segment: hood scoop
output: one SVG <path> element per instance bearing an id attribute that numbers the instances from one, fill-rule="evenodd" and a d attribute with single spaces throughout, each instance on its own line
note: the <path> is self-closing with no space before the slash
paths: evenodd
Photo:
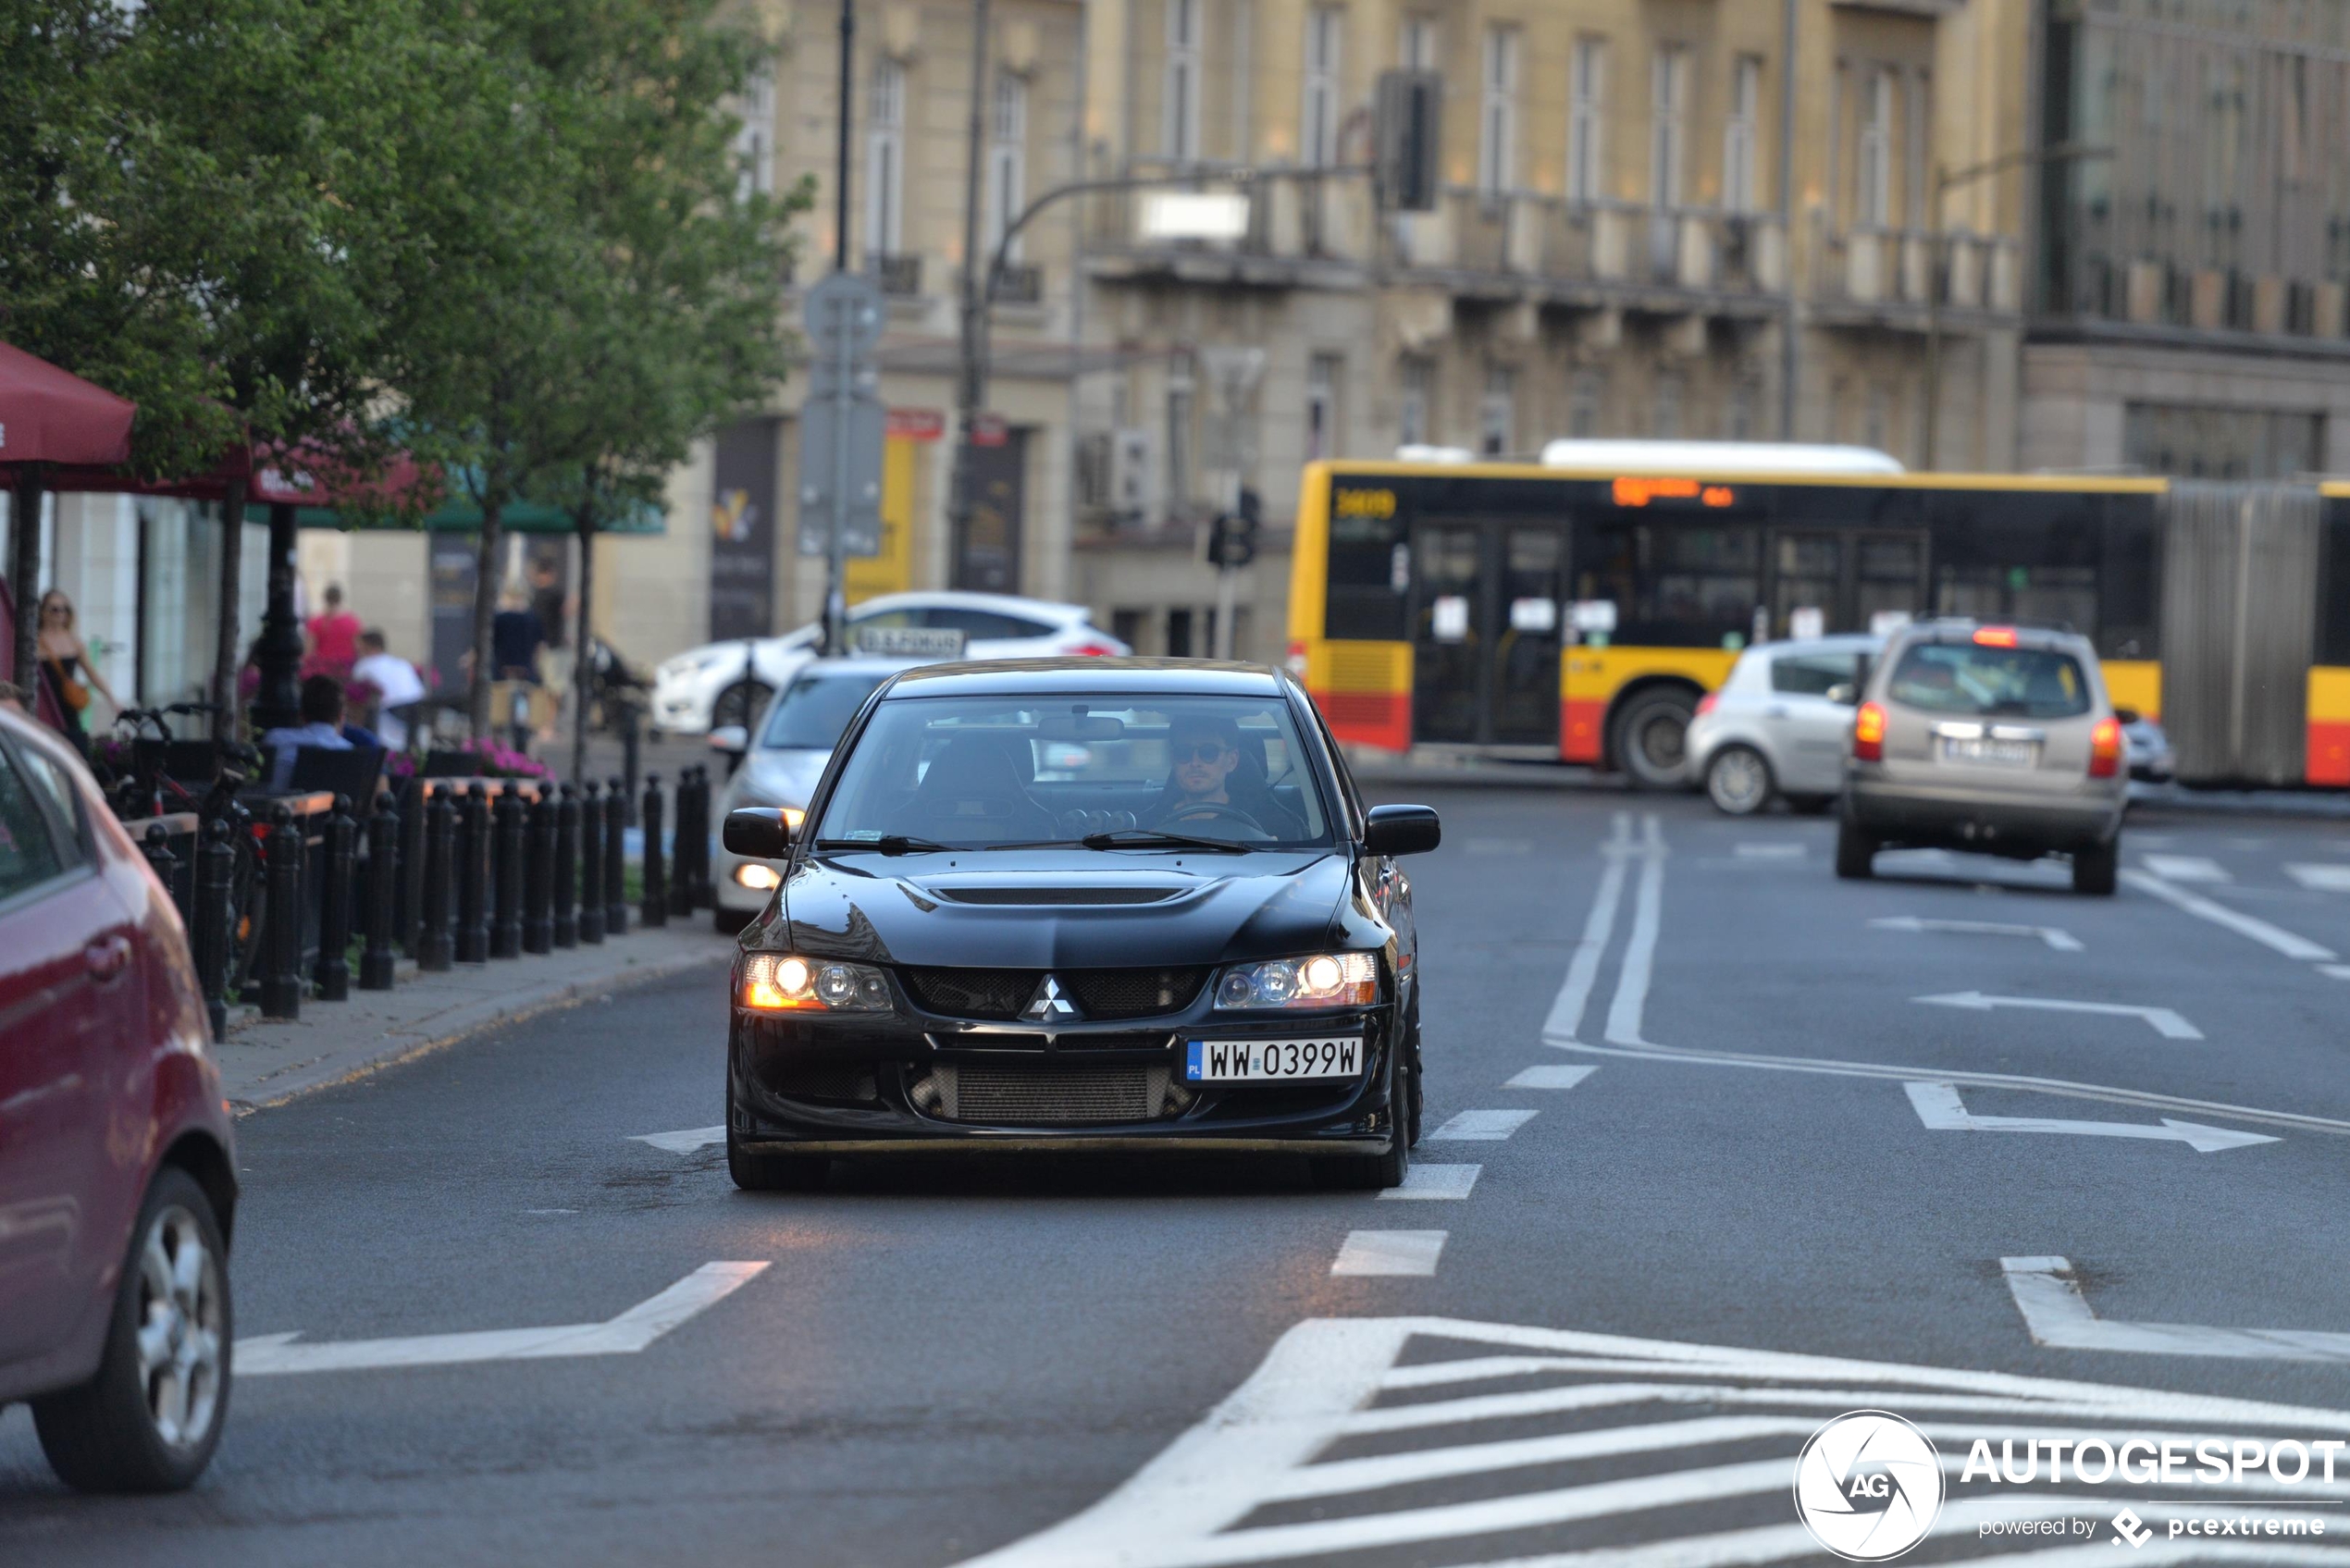
<path id="1" fill-rule="evenodd" d="M 931 885 L 925 890 L 937 899 L 964 905 L 1018 907 L 1131 906 L 1163 903 L 1191 890 L 1183 886 L 1148 885 L 1028 886 L 993 883 L 955 886 Z"/>

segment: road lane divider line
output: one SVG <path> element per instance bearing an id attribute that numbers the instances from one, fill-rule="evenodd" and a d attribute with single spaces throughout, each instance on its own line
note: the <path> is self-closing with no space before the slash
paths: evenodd
<path id="1" fill-rule="evenodd" d="M 640 1142 L 665 1152 L 681 1154 L 693 1153 L 705 1146 L 724 1142 L 727 1129 L 722 1125 L 660 1133 L 631 1136 L 628 1141 Z"/>
<path id="2" fill-rule="evenodd" d="M 1665 850 L 1659 817 L 1652 812 L 1644 815 L 1641 872 L 1636 890 L 1631 931 L 1618 969 L 1617 986 L 1606 1019 L 1605 1038 L 1611 1044 L 1630 1045 L 1644 1043 L 1641 1033 L 1646 998 L 1651 982 L 1656 947 L 1661 932 L 1661 908 Z"/>
<path id="3" fill-rule="evenodd" d="M 1777 841 L 1757 842 L 1750 841 L 1738 843 L 1733 849 L 1735 858 L 1746 859 L 1792 859 L 1804 858 L 1807 852 L 1807 846 L 1798 841 Z"/>
<path id="4" fill-rule="evenodd" d="M 2331 893 L 2350 893 L 2350 863 L 2332 862 L 2329 863 L 2287 863 L 2283 869 L 2289 876 L 2306 890 Z"/>
<path id="5" fill-rule="evenodd" d="M 1569 962 L 1566 977 L 1544 1023 L 1544 1032 L 1576 1037 L 1613 932 L 1614 919 L 1621 902 L 1626 856 L 1634 852 L 1627 812 L 1614 812 L 1610 837 L 1601 847 L 1604 864 L 1580 940 Z"/>
<path id="6" fill-rule="evenodd" d="M 1506 1140 L 1538 1114 L 1535 1110 L 1517 1108 L 1469 1109 L 1457 1113 L 1426 1136 L 1427 1142 L 1498 1142 Z"/>
<path id="7" fill-rule="evenodd" d="M 2204 1035 L 2175 1010 L 2163 1007 L 2051 998 L 1995 995 L 1973 991 L 1913 997 L 1913 1003 L 1980 1011 L 2010 1008 L 2137 1018 L 2168 1039 L 2203 1041 Z"/>
<path id="8" fill-rule="evenodd" d="M 1382 1200 L 1428 1201 L 1466 1201 L 1481 1171 L 1481 1164 L 1436 1164 L 1416 1163 L 1409 1167 L 1403 1186 L 1380 1191 L 1377 1196 Z"/>
<path id="9" fill-rule="evenodd" d="M 2202 1154 L 2281 1141 L 2270 1135 L 2220 1129 L 2166 1117 L 2158 1125 L 1977 1115 L 1967 1111 L 1955 1084 L 1911 1080 L 1903 1086 L 1923 1124 L 1931 1130 L 1995 1131 L 2130 1138 L 2183 1142 Z"/>
<path id="10" fill-rule="evenodd" d="M 2068 932 L 2059 928 L 2034 925 L 1976 920 L 1932 919 L 1914 916 L 1874 918 L 1867 923 L 1874 929 L 1911 932 L 1944 932 L 2025 937 L 2039 940 L 2054 951 L 2083 952 L 2084 945 Z"/>
<path id="11" fill-rule="evenodd" d="M 2329 963 L 2337 957 L 2336 952 L 2313 941 L 2189 891 L 2147 871 L 2133 868 L 2122 870 L 2119 876 L 2124 883 L 2159 898 L 2187 913 L 2243 935 L 2294 960 Z"/>
<path id="12" fill-rule="evenodd" d="M 637 1353 L 727 1296 L 770 1266 L 766 1261 L 708 1263 L 652 1297 L 605 1322 L 534 1328 L 490 1330 L 311 1344 L 298 1342 L 298 1330 L 237 1340 L 232 1363 L 239 1377 L 475 1364 L 484 1362 Z"/>
<path id="13" fill-rule="evenodd" d="M 2052 1348 L 2185 1356 L 2350 1363 L 2350 1332 L 2248 1329 L 2192 1325 L 2112 1320 L 2099 1317 L 2086 1301 L 2075 1268 L 2065 1256 L 2002 1257 L 2000 1267 L 2033 1341 Z"/>
<path id="14" fill-rule="evenodd" d="M 1570 1066 L 1552 1064 L 1541 1064 L 1524 1068 L 1503 1083 L 1503 1088 L 1554 1091 L 1571 1090 L 1597 1070 L 1596 1066 Z"/>
<path id="15" fill-rule="evenodd" d="M 2171 854 L 2146 854 L 2141 858 L 2143 866 L 2153 874 L 2174 883 L 2226 883 L 2232 881 L 2232 875 L 2213 859 L 2206 857 Z"/>
<path id="16" fill-rule="evenodd" d="M 1355 1229 L 1348 1234 L 1330 1271 L 1333 1277 L 1432 1277 L 1449 1233 L 1442 1229 L 1376 1230 Z"/>

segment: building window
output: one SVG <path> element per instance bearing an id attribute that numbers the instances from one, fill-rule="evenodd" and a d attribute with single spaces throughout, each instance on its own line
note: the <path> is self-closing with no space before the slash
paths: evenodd
<path id="1" fill-rule="evenodd" d="M 1891 209 L 1892 132 L 1896 90 L 1894 72 L 1888 68 L 1876 68 L 1868 75 L 1862 96 L 1855 163 L 1855 225 L 1862 228 L 1881 228 L 1888 224 Z"/>
<path id="2" fill-rule="evenodd" d="M 1479 191 L 1490 196 L 1515 189 L 1519 33 L 1515 27 L 1489 27 L 1485 38 L 1478 177 Z"/>
<path id="3" fill-rule="evenodd" d="M 1515 445 L 1515 394 L 1516 373 L 1514 367 L 1496 364 L 1487 369 L 1484 393 L 1479 405 L 1479 451 L 1483 456 L 1500 456 L 1512 451 Z"/>
<path id="4" fill-rule="evenodd" d="M 1606 371 L 1598 367 L 1584 367 L 1574 372 L 1569 384 L 1568 435 L 1576 438 L 1592 438 L 1601 435 L 1607 384 Z"/>
<path id="5" fill-rule="evenodd" d="M 1193 435 L 1194 388 L 1188 371 L 1180 372 L 1169 378 L 1166 401 L 1166 497 L 1170 512 L 1187 512 L 1192 498 Z"/>
<path id="6" fill-rule="evenodd" d="M 1435 372 L 1433 363 L 1425 357 L 1410 356 L 1404 359 L 1401 365 L 1399 416 L 1399 445 L 1426 445 L 1431 438 L 1430 414 L 1433 400 Z"/>
<path id="7" fill-rule="evenodd" d="M 1399 41 L 1398 64 L 1406 70 L 1433 71 L 1440 68 L 1438 23 L 1432 17 L 1414 15 L 1405 18 L 1402 23 Z"/>
<path id="8" fill-rule="evenodd" d="M 987 168 L 990 222 L 988 231 L 990 254 L 1002 241 L 1006 231 L 1025 205 L 1025 147 L 1027 130 L 1028 82 L 1019 76 L 1002 72 L 994 82 Z M 1019 261 L 1019 241 L 1015 240 L 1006 257 L 1008 262 Z"/>
<path id="9" fill-rule="evenodd" d="M 747 82 L 742 104 L 743 124 L 736 141 L 739 167 L 737 199 L 748 200 L 751 195 L 773 192 L 773 136 L 775 114 L 774 82 L 772 71 L 762 66 Z"/>
<path id="10" fill-rule="evenodd" d="M 1319 353 L 1311 357 L 1308 368 L 1305 400 L 1305 462 L 1336 456 L 1337 389 L 1342 371 L 1342 359 L 1338 354 Z"/>
<path id="11" fill-rule="evenodd" d="M 1893 451 L 1893 436 L 1896 419 L 1895 392 L 1887 383 L 1872 382 L 1867 391 L 1861 444 L 1889 453 Z"/>
<path id="12" fill-rule="evenodd" d="M 1684 435 L 1686 386 L 1683 377 L 1675 371 L 1659 374 L 1655 384 L 1651 435 L 1658 439 L 1678 439 Z"/>
<path id="13" fill-rule="evenodd" d="M 1571 201 L 1589 203 L 1604 195 L 1604 169 L 1603 159 L 1608 55 L 1608 43 L 1602 38 L 1584 38 L 1577 40 L 1572 53 L 1567 162 L 1567 195 Z"/>
<path id="14" fill-rule="evenodd" d="M 1755 56 L 1739 56 L 1733 64 L 1724 150 L 1724 208 L 1730 212 L 1743 214 L 1758 211 L 1758 167 L 1760 94 L 1762 62 Z"/>
<path id="15" fill-rule="evenodd" d="M 1321 167 L 1337 162 L 1341 89 L 1341 55 L 1342 11 L 1334 6 L 1316 6 L 1307 13 L 1300 146 L 1303 161 L 1307 167 Z"/>
<path id="16" fill-rule="evenodd" d="M 1736 442 L 1757 439 L 1760 391 L 1756 384 L 1750 380 L 1741 380 L 1731 389 L 1728 400 L 1725 438 Z"/>
<path id="17" fill-rule="evenodd" d="M 1654 208 L 1670 210 L 1682 205 L 1688 96 L 1689 52 L 1684 45 L 1669 44 L 1658 48 L 1652 62 L 1650 199 Z"/>
<path id="18" fill-rule="evenodd" d="M 1167 156 L 1180 163 L 1196 162 L 1200 156 L 1200 75 L 1201 0 L 1166 0 L 1167 39 L 1164 87 L 1164 150 Z"/>
<path id="19" fill-rule="evenodd" d="M 870 109 L 866 187 L 866 247 L 870 253 L 893 256 L 902 251 L 905 73 L 902 62 L 884 58 L 875 67 Z"/>

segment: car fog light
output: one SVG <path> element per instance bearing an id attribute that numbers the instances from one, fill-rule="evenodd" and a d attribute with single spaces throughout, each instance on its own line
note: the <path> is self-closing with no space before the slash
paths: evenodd
<path id="1" fill-rule="evenodd" d="M 781 883 L 780 874 L 771 867 L 762 863 L 748 862 L 736 867 L 733 879 L 741 886 L 758 892 L 771 892 Z"/>

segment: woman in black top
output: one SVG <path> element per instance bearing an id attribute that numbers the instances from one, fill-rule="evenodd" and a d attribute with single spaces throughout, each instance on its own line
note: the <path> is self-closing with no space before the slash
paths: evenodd
<path id="1" fill-rule="evenodd" d="M 40 599 L 38 610 L 38 652 L 40 678 L 60 716 L 62 732 L 86 758 L 88 754 L 87 710 L 93 686 L 114 708 L 122 706 L 92 661 L 78 630 L 72 603 L 59 589 L 52 588 Z"/>

